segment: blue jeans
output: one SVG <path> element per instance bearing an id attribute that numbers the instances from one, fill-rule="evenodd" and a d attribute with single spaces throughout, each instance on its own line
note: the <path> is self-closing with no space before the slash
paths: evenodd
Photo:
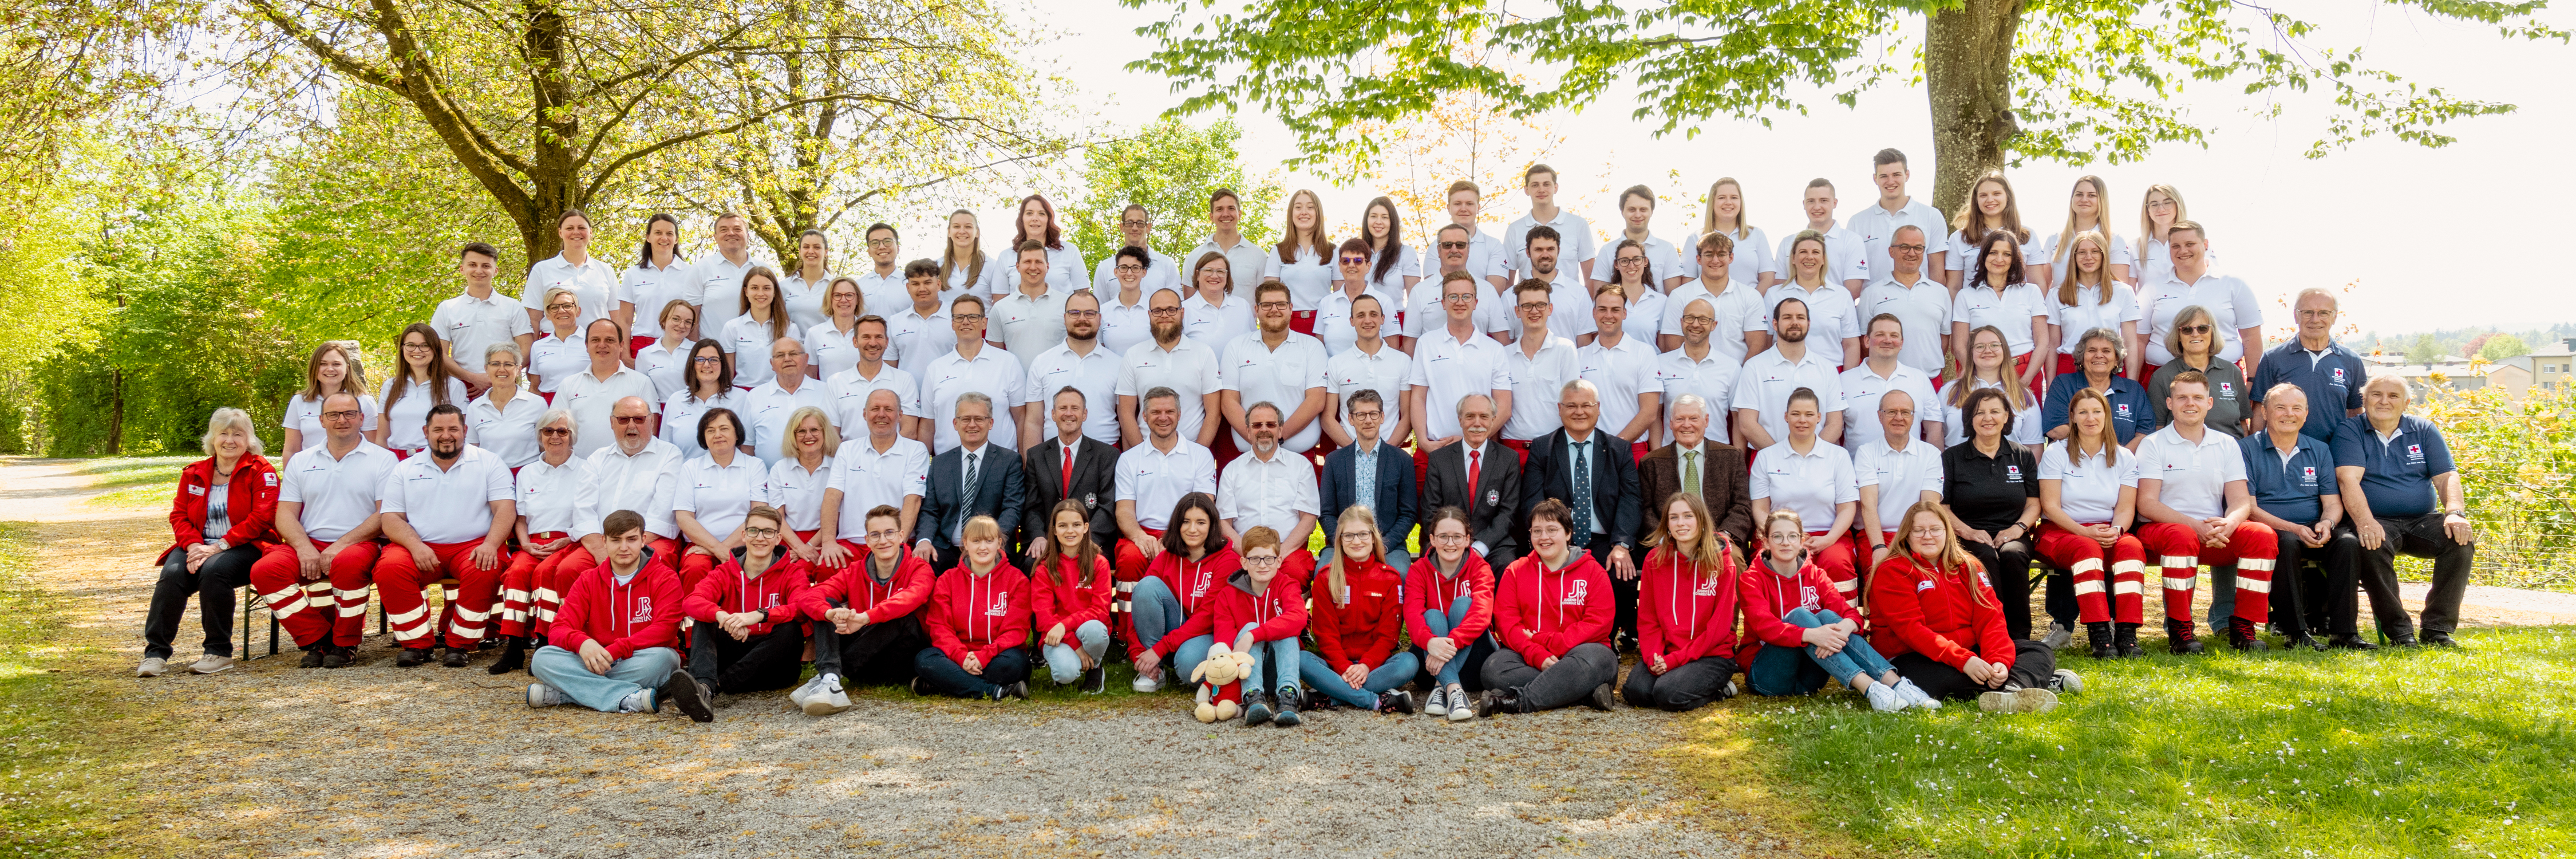
<path id="1" fill-rule="evenodd" d="M 1865 673 L 1873 679 L 1882 677 L 1894 669 L 1859 634 L 1853 634 L 1840 651 L 1830 656 L 1818 656 L 1818 647 L 1811 645 L 1801 648 L 1766 646 L 1747 670 L 1748 685 L 1754 693 L 1768 696 L 1799 695 L 1813 692 L 1823 687 L 1828 680 L 1849 684 L 1851 678 Z M 1830 610 L 1812 613 L 1802 608 L 1783 615 L 1783 621 L 1802 628 L 1815 628 L 1841 622 L 1840 615 Z"/>
<path id="2" fill-rule="evenodd" d="M 1428 609 L 1424 612 L 1424 621 L 1434 637 L 1447 637 L 1450 631 L 1467 616 L 1472 604 L 1472 596 L 1463 594 L 1454 599 L 1446 610 Z M 1459 647 L 1458 652 L 1435 672 L 1435 679 L 1443 687 L 1459 683 L 1462 671 L 1466 662 L 1471 642 Z"/>
<path id="3" fill-rule="evenodd" d="M 548 644 L 531 655 L 529 670 L 539 681 L 555 689 L 568 699 L 601 712 L 617 712 L 620 701 L 637 691 L 657 689 L 682 665 L 682 657 L 676 649 L 662 647 L 646 648 L 625 659 L 616 660 L 605 675 L 591 673 L 577 652 Z"/>
<path id="4" fill-rule="evenodd" d="M 1299 674 L 1303 681 L 1314 690 L 1353 707 L 1368 709 L 1375 707 L 1377 693 L 1385 692 L 1412 680 L 1422 665 L 1411 652 L 1397 651 L 1390 655 L 1384 663 L 1369 671 L 1361 687 L 1355 689 L 1333 670 L 1322 656 L 1311 652 L 1301 653 Z M 1461 661 L 1453 659 L 1452 664 Z"/>
<path id="5" fill-rule="evenodd" d="M 981 674 L 970 673 L 934 645 L 917 652 L 913 668 L 927 691 L 952 697 L 996 699 L 1002 687 L 1021 682 L 1028 678 L 1029 666 L 1025 648 L 1013 647 L 1002 649 L 984 666 Z"/>
<path id="6" fill-rule="evenodd" d="M 1096 665 L 1105 653 L 1108 643 L 1108 630 L 1099 620 L 1085 622 L 1070 632 L 1067 643 L 1042 646 L 1043 655 L 1055 683 L 1059 685 L 1072 683 L 1081 678 L 1084 671 L 1080 655 L 1088 655 Z M 1080 647 L 1078 656 L 1075 645 Z"/>
<path id="7" fill-rule="evenodd" d="M 1256 640 L 1247 651 L 1253 658 L 1253 665 L 1245 680 L 1247 690 L 1257 689 L 1264 690 L 1292 689 L 1297 686 L 1299 669 L 1304 658 L 1296 635 L 1268 641 Z M 1254 630 L 1259 625 L 1247 623 L 1238 631 L 1237 635 Z"/>
<path id="8" fill-rule="evenodd" d="M 1139 641 L 1145 648 L 1152 648 L 1165 636 L 1185 623 L 1188 615 L 1177 597 L 1160 578 L 1147 577 L 1138 581 L 1130 594 L 1132 621 Z M 1215 641 L 1213 634 L 1188 639 L 1176 649 L 1165 670 L 1165 682 L 1185 683 Z"/>

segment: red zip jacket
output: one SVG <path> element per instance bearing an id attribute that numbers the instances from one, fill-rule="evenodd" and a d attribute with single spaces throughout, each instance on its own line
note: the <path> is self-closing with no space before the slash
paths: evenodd
<path id="1" fill-rule="evenodd" d="M 1548 570 L 1540 556 L 1534 554 L 1518 560 L 1505 571 L 1497 589 L 1496 625 L 1502 645 L 1519 653 L 1533 668 L 1584 643 L 1610 644 L 1617 602 L 1605 571 L 1585 552 L 1569 549 L 1570 560 L 1563 568 Z"/>
<path id="2" fill-rule="evenodd" d="M 923 624 L 933 646 L 961 666 L 970 652 L 980 663 L 989 664 L 1003 650 L 1023 645 L 1030 635 L 1031 587 L 1025 575 L 1005 560 L 997 559 L 995 569 L 984 575 L 973 575 L 964 564 L 936 580 Z"/>
<path id="3" fill-rule="evenodd" d="M 1666 545 L 1649 552 L 1640 571 L 1638 617 L 1640 654 L 1648 664 L 1659 655 L 1669 668 L 1712 655 L 1732 658 L 1736 648 L 1737 590 L 1741 572 L 1730 559 L 1715 575 L 1704 575 L 1690 562 Z"/>
<path id="4" fill-rule="evenodd" d="M 611 562 L 604 560 L 578 576 L 567 592 L 548 635 L 550 644 L 579 653 L 584 642 L 597 641 L 616 659 L 630 658 L 641 649 L 676 646 L 684 599 L 678 574 L 647 549 L 641 569 L 625 584 L 616 583 Z"/>
<path id="5" fill-rule="evenodd" d="M 867 615 L 870 623 L 884 623 L 914 614 L 929 601 L 935 577 L 927 561 L 914 557 L 907 548 L 889 579 L 881 581 L 869 572 L 869 553 L 862 547 L 860 558 L 824 580 L 804 589 L 798 597 L 798 605 L 808 619 L 822 621 L 831 607 L 829 600 L 845 600 L 848 607 Z"/>
<path id="6" fill-rule="evenodd" d="M 1418 645 L 1434 636 L 1423 618 L 1426 612 L 1437 609 L 1444 612 L 1462 594 L 1470 597 L 1470 607 L 1466 617 L 1451 630 L 1449 639 L 1463 650 L 1491 626 L 1494 609 L 1494 576 L 1489 564 L 1471 550 L 1463 554 L 1460 570 L 1453 576 L 1443 578 L 1438 571 L 1436 556 L 1428 552 L 1415 560 L 1405 579 L 1403 619 L 1413 642 Z"/>
<path id="7" fill-rule="evenodd" d="M 1825 572 L 1813 563 L 1804 564 L 1795 579 L 1780 576 L 1769 568 L 1768 560 L 1756 560 L 1742 571 L 1737 592 L 1744 622 L 1745 635 L 1735 655 L 1740 665 L 1750 666 L 1765 644 L 1803 649 L 1803 628 L 1781 621 L 1781 616 L 1802 607 L 1814 612 L 1830 609 L 1843 619 L 1858 621 L 1858 615 L 1840 595 Z"/>
<path id="8" fill-rule="evenodd" d="M 1149 563 L 1146 575 L 1162 580 L 1183 606 L 1185 617 L 1201 614 L 1207 596 L 1222 588 L 1227 579 L 1241 569 L 1241 557 L 1230 547 L 1218 542 L 1218 547 L 1197 561 L 1185 561 L 1178 555 L 1167 551 L 1157 555 Z M 1119 624 L 1130 653 L 1138 653 L 1148 649 L 1137 637 L 1132 623 Z"/>
<path id="9" fill-rule="evenodd" d="M 746 578 L 744 571 L 745 548 L 735 548 L 725 563 L 702 578 L 695 590 L 684 599 L 683 610 L 688 617 L 704 624 L 714 624 L 717 611 L 731 613 L 761 610 L 768 618 L 751 626 L 746 632 L 752 636 L 767 635 L 777 624 L 797 621 L 801 597 L 808 588 L 809 567 L 780 546 L 770 566 L 755 578 Z"/>
<path id="10" fill-rule="evenodd" d="M 1877 567 L 1871 583 L 1872 621 L 1871 644 L 1885 657 L 1917 652 L 1954 668 L 1963 668 L 1971 656 L 2010 668 L 2016 655 L 1997 599 L 1972 557 L 1969 568 L 1954 575 L 1939 574 L 1932 565 L 1917 561 L 1910 552 L 1899 551 Z"/>
<path id="11" fill-rule="evenodd" d="M 1058 624 L 1064 625 L 1069 643 L 1082 623 L 1099 620 L 1104 626 L 1111 626 L 1110 606 L 1115 592 L 1114 574 L 1106 557 L 1095 555 L 1091 583 L 1087 588 L 1079 585 L 1080 576 L 1075 555 L 1059 557 L 1055 570 L 1041 571 L 1033 577 L 1033 611 L 1035 618 L 1033 633 L 1041 638 Z"/>
<path id="12" fill-rule="evenodd" d="M 1209 594 L 1199 610 L 1191 613 L 1182 626 L 1166 636 L 1152 648 L 1160 657 L 1169 658 L 1183 642 L 1200 635 L 1214 635 L 1218 641 L 1231 646 L 1239 630 L 1246 624 L 1257 624 L 1253 634 L 1256 643 L 1297 637 L 1308 625 L 1304 596 L 1289 576 L 1276 576 L 1264 591 L 1255 592 L 1249 572 L 1237 571 Z"/>
<path id="13" fill-rule="evenodd" d="M 231 526 L 221 537 L 228 545 L 237 546 L 252 542 L 276 542 L 278 538 L 273 528 L 280 487 L 280 475 L 264 457 L 244 454 L 227 484 L 227 512 Z M 205 542 L 204 526 L 208 515 L 208 492 L 213 488 L 214 459 L 210 457 L 183 468 L 169 518 L 175 538 L 174 549 Z"/>
<path id="14" fill-rule="evenodd" d="M 1375 558 L 1345 568 L 1346 594 L 1333 594 L 1327 567 L 1318 567 L 1310 581 L 1314 588 L 1311 625 L 1318 653 L 1336 674 L 1356 663 L 1372 670 L 1383 665 L 1394 650 L 1402 624 L 1398 614 L 1402 608 L 1401 580 L 1381 559 Z"/>

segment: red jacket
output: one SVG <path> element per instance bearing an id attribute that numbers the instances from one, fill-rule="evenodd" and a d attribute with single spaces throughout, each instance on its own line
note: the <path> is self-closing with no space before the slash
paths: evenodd
<path id="1" fill-rule="evenodd" d="M 923 624 L 933 646 L 960 665 L 970 653 L 981 663 L 988 664 L 1003 650 L 1023 645 L 1030 635 L 1031 587 L 1025 575 L 1006 561 L 997 559 L 995 568 L 985 575 L 973 575 L 964 564 L 937 579 Z"/>
<path id="2" fill-rule="evenodd" d="M 1394 650 L 1403 624 L 1399 616 L 1402 606 L 1401 579 L 1377 557 L 1345 568 L 1345 594 L 1332 593 L 1328 567 L 1318 567 L 1309 583 L 1314 586 L 1311 625 L 1317 652 L 1337 674 L 1355 663 L 1373 669 L 1383 665 Z"/>
<path id="3" fill-rule="evenodd" d="M 1974 558 L 1969 558 L 1970 567 L 1948 576 L 1937 572 L 1933 566 L 1917 561 L 1910 552 L 1899 551 L 1878 566 L 1871 581 L 1872 627 L 1870 642 L 1884 657 L 1916 652 L 1955 668 L 1963 668 L 1972 656 L 2009 668 L 2016 653 L 1997 599 Z"/>
<path id="4" fill-rule="evenodd" d="M 1183 606 L 1185 616 L 1199 615 L 1208 595 L 1223 587 L 1226 580 L 1242 568 L 1240 556 L 1230 547 L 1218 540 L 1218 547 L 1197 561 L 1186 561 L 1179 555 L 1168 551 L 1157 554 L 1149 563 L 1145 575 L 1162 580 Z M 1137 638 L 1133 623 L 1120 624 L 1130 653 L 1142 652 L 1148 648 Z"/>
<path id="5" fill-rule="evenodd" d="M 219 536 L 229 545 L 277 541 L 274 521 L 282 477 L 264 457 L 246 454 L 238 460 L 237 468 L 227 484 L 227 514 L 231 524 L 228 532 Z M 215 460 L 210 457 L 183 467 L 169 519 L 174 533 L 174 550 L 207 541 L 203 530 L 208 514 L 208 492 L 212 489 Z"/>
<path id="6" fill-rule="evenodd" d="M 1256 642 L 1295 638 L 1306 628 L 1308 620 L 1304 597 L 1289 576 L 1275 576 L 1266 589 L 1255 592 L 1249 572 L 1234 572 L 1202 602 L 1201 609 L 1190 614 L 1182 626 L 1162 638 L 1152 649 L 1161 657 L 1169 658 L 1183 642 L 1200 635 L 1212 635 L 1230 648 L 1239 630 L 1247 624 L 1257 624 L 1253 635 Z"/>
<path id="7" fill-rule="evenodd" d="M 736 613 L 761 610 L 768 618 L 747 629 L 749 635 L 766 635 L 778 624 L 798 620 L 801 599 L 808 586 L 809 566 L 780 547 L 769 567 L 756 578 L 745 578 L 743 559 L 747 549 L 735 548 L 724 564 L 702 578 L 695 589 L 682 602 L 686 616 L 703 624 L 715 623 L 717 612 Z"/>
<path id="8" fill-rule="evenodd" d="M 883 623 L 914 614 L 928 602 L 935 577 L 928 563 L 905 550 L 890 578 L 880 581 L 869 570 L 869 553 L 862 547 L 860 557 L 826 579 L 803 590 L 798 598 L 798 606 L 809 619 L 821 621 L 832 607 L 829 600 L 845 600 L 847 607 L 868 615 L 870 623 Z"/>
<path id="9" fill-rule="evenodd" d="M 1096 554 L 1088 588 L 1079 585 L 1080 577 L 1075 556 L 1069 555 L 1059 558 L 1055 569 L 1040 571 L 1033 576 L 1033 633 L 1042 637 L 1057 625 L 1063 625 L 1068 639 L 1087 621 L 1099 621 L 1106 627 L 1112 624 L 1110 608 L 1115 592 L 1114 573 L 1107 558 Z"/>
<path id="10" fill-rule="evenodd" d="M 1731 658 L 1736 650 L 1737 589 L 1741 572 L 1731 559 L 1711 575 L 1705 575 L 1666 544 L 1648 553 L 1640 571 L 1637 613 L 1640 655 L 1649 663 L 1660 655 L 1669 668 L 1712 655 Z"/>
<path id="11" fill-rule="evenodd" d="M 1587 643 L 1609 644 L 1616 613 L 1616 599 L 1605 571 L 1585 552 L 1569 549 L 1570 560 L 1563 568 L 1547 570 L 1541 557 L 1534 554 L 1518 560 L 1505 571 L 1497 588 L 1496 626 L 1502 645 L 1520 654 L 1533 667 L 1551 657 L 1560 657 L 1576 646 Z"/>
<path id="12" fill-rule="evenodd" d="M 1404 620 L 1412 641 L 1417 645 L 1435 637 L 1423 619 L 1426 612 L 1434 610 L 1445 611 L 1461 594 L 1471 598 L 1468 613 L 1451 631 L 1448 638 L 1462 650 L 1491 627 L 1494 610 L 1494 576 L 1489 564 L 1471 550 L 1463 554 L 1461 566 L 1455 576 L 1443 577 L 1438 573 L 1436 555 L 1427 552 L 1416 560 L 1407 574 L 1404 589 Z"/>
<path id="13" fill-rule="evenodd" d="M 1822 569 L 1811 562 L 1804 565 L 1794 580 L 1771 571 L 1767 560 L 1756 560 L 1742 571 L 1737 592 L 1743 616 L 1745 636 L 1735 655 L 1740 665 L 1750 666 L 1766 643 L 1785 647 L 1804 648 L 1803 628 L 1782 621 L 1782 615 L 1801 607 L 1813 612 L 1831 610 L 1843 619 L 1857 622 L 1859 618 Z"/>
<path id="14" fill-rule="evenodd" d="M 584 642 L 597 641 L 617 659 L 629 658 L 642 649 L 676 646 L 684 599 L 679 575 L 647 549 L 641 569 L 625 584 L 616 583 L 611 562 L 603 560 L 577 577 L 565 595 L 548 635 L 550 644 L 579 653 Z"/>

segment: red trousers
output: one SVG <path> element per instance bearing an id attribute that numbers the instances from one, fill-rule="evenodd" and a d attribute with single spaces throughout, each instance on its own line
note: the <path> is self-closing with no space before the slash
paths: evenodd
<path id="1" fill-rule="evenodd" d="M 2070 571 L 2081 623 L 2115 622 L 2129 624 L 2142 624 L 2142 597 L 2146 549 L 2137 535 L 2123 533 L 2108 549 L 2092 537 L 2062 530 L 2052 522 L 2042 522 L 2034 549 L 2049 566 Z M 2110 574 L 2109 599 L 2105 600 L 2105 565 Z"/>
<path id="2" fill-rule="evenodd" d="M 475 566 L 470 555 L 483 541 L 471 541 L 427 545 L 435 560 L 433 569 L 421 569 L 409 551 L 397 545 L 387 547 L 376 564 L 373 579 L 398 645 L 407 648 L 427 648 L 437 643 L 423 590 L 444 579 L 454 578 L 458 584 L 443 591 L 449 622 L 445 624 L 445 644 L 457 648 L 472 648 L 485 634 L 489 617 L 510 561 L 506 554 L 488 569 Z"/>
<path id="3" fill-rule="evenodd" d="M 684 593 L 694 592 L 696 585 L 716 567 L 720 565 L 720 559 L 713 555 L 689 552 L 691 544 L 679 543 L 675 542 L 675 550 L 678 554 L 678 562 L 675 567 L 681 579 Z"/>
<path id="4" fill-rule="evenodd" d="M 2144 547 L 2157 555 L 2162 570 L 2167 619 L 2192 624 L 2192 592 L 2196 585 L 2199 566 L 2205 563 L 2215 568 L 2234 566 L 2237 584 L 2234 616 L 2259 625 L 2266 622 L 2273 569 L 2279 548 L 2274 530 L 2259 522 L 2248 521 L 2236 527 L 2224 547 L 2204 547 L 2188 526 L 2170 523 L 2148 523 L 2136 531 Z"/>
<path id="5" fill-rule="evenodd" d="M 580 542 L 576 541 L 544 557 L 523 551 L 514 555 L 502 578 L 499 632 L 503 636 L 523 637 L 546 632 L 562 602 L 562 594 L 579 572 L 595 566 L 597 562 Z M 542 545 L 570 535 L 562 531 L 530 535 L 530 540 Z"/>
<path id="6" fill-rule="evenodd" d="M 372 540 L 348 546 L 326 564 L 324 580 L 308 583 L 300 582 L 300 565 L 291 547 L 280 546 L 285 551 L 274 554 L 264 551 L 250 571 L 252 585 L 300 647 L 319 645 L 327 638 L 333 645 L 356 646 L 364 633 L 363 616 L 368 596 L 367 587 L 382 544 Z"/>
<path id="7" fill-rule="evenodd" d="M 1148 564 L 1148 558 L 1135 543 L 1122 536 L 1113 547 L 1113 562 L 1114 580 L 1122 585 L 1130 585 L 1144 577 Z M 1159 538 L 1165 532 L 1155 529 L 1143 529 L 1147 535 Z M 1209 539 L 1215 539 L 1215 535 L 1211 534 Z"/>
<path id="8" fill-rule="evenodd" d="M 1835 540 L 1825 550 L 1811 554 L 1811 561 L 1826 573 L 1842 597 L 1865 615 L 1867 611 L 1864 601 L 1865 595 L 1852 542 L 1848 540 Z M 1828 531 L 1809 531 L 1810 536 L 1824 536 Z"/>

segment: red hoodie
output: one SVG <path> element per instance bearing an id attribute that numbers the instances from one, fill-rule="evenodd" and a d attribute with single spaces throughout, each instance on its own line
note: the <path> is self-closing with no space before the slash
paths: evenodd
<path id="1" fill-rule="evenodd" d="M 1199 615 L 1208 595 L 1222 588 L 1227 579 L 1241 569 L 1240 555 L 1220 541 L 1216 549 L 1196 561 L 1186 561 L 1179 555 L 1168 551 L 1157 554 L 1149 563 L 1146 574 L 1161 580 L 1181 603 L 1185 617 Z M 1132 623 L 1120 624 L 1130 654 L 1148 649 L 1137 636 Z"/>
<path id="2" fill-rule="evenodd" d="M 1095 554 L 1089 587 L 1081 586 L 1076 555 L 1059 556 L 1054 570 L 1042 571 L 1032 577 L 1034 625 L 1032 633 L 1041 637 L 1058 625 L 1064 626 L 1068 641 L 1086 621 L 1098 621 L 1108 627 L 1111 623 L 1110 607 L 1115 591 L 1114 575 L 1107 558 Z"/>
<path id="3" fill-rule="evenodd" d="M 935 577 L 928 563 L 905 550 L 889 579 L 879 580 L 869 570 L 870 554 L 862 547 L 860 557 L 823 581 L 803 590 L 798 598 L 798 605 L 808 619 L 823 621 L 831 607 L 830 600 L 845 600 L 848 607 L 867 615 L 870 623 L 884 623 L 914 614 L 928 602 Z"/>
<path id="4" fill-rule="evenodd" d="M 1372 670 L 1384 664 L 1394 649 L 1403 624 L 1398 615 L 1402 608 L 1401 580 L 1380 558 L 1372 558 L 1364 562 L 1345 566 L 1345 592 L 1334 593 L 1330 583 L 1329 566 L 1317 568 L 1309 584 L 1314 585 L 1311 627 L 1318 653 L 1336 674 L 1356 663 Z"/>
<path id="5" fill-rule="evenodd" d="M 1275 576 L 1266 589 L 1255 593 L 1249 572 L 1238 571 L 1227 577 L 1223 585 L 1210 592 L 1198 611 L 1194 611 L 1180 627 L 1162 638 L 1152 650 L 1167 659 L 1186 641 L 1200 635 L 1211 635 L 1231 647 L 1239 630 L 1246 624 L 1255 624 L 1254 641 L 1263 642 L 1296 637 L 1306 628 L 1308 620 L 1304 597 L 1289 576 Z"/>
<path id="6" fill-rule="evenodd" d="M 235 472 L 226 484 L 229 531 L 219 536 L 229 545 L 238 546 L 254 542 L 276 542 L 278 538 L 273 527 L 280 488 L 280 475 L 264 457 L 246 454 L 238 460 Z M 203 528 L 208 514 L 208 492 L 212 490 L 215 461 L 212 457 L 188 465 L 182 471 L 169 518 L 177 548 L 206 542 Z"/>
<path id="7" fill-rule="evenodd" d="M 1470 607 L 1466 616 L 1452 629 L 1448 639 L 1463 649 L 1491 626 L 1494 609 L 1494 576 L 1489 564 L 1471 550 L 1463 554 L 1460 568 L 1454 576 L 1442 577 L 1438 571 L 1436 555 L 1427 553 L 1417 559 L 1408 572 L 1404 588 L 1404 620 L 1412 641 L 1418 645 L 1435 637 L 1423 619 L 1426 612 L 1434 610 L 1445 611 L 1462 594 L 1470 597 Z"/>
<path id="8" fill-rule="evenodd" d="M 1607 575 L 1588 553 L 1569 549 L 1570 560 L 1563 568 L 1548 570 L 1539 555 L 1526 556 L 1508 567 L 1496 589 L 1498 595 L 1495 624 L 1502 644 L 1520 654 L 1532 667 L 1586 643 L 1609 644 L 1616 611 L 1615 598 Z"/>
<path id="9" fill-rule="evenodd" d="M 1871 644 L 1888 658 L 1909 652 L 1918 653 L 1955 668 L 1963 668 L 1971 656 L 2010 668 L 2016 655 L 1997 598 L 1971 557 L 1969 568 L 1956 575 L 1941 575 L 1929 564 L 1918 562 L 1910 552 L 1898 552 L 1879 565 L 1871 582 L 1872 621 Z"/>
<path id="10" fill-rule="evenodd" d="M 647 549 L 641 569 L 624 584 L 617 583 L 611 562 L 604 560 L 578 576 L 567 591 L 548 634 L 549 644 L 579 653 L 584 642 L 597 641 L 616 659 L 627 659 L 643 648 L 676 647 L 684 597 L 678 574 Z"/>
<path id="11" fill-rule="evenodd" d="M 933 646 L 960 665 L 971 652 L 980 663 L 989 664 L 1003 650 L 1024 645 L 1030 633 L 1031 587 L 1025 575 L 1006 560 L 997 559 L 995 569 L 984 575 L 973 575 L 964 564 L 936 580 L 923 624 Z"/>
<path id="12" fill-rule="evenodd" d="M 1843 619 L 1857 621 L 1858 615 L 1841 596 L 1829 576 L 1813 562 L 1804 564 L 1794 580 L 1772 572 L 1766 560 L 1757 560 L 1742 571 L 1737 591 L 1744 621 L 1745 636 L 1735 655 L 1740 665 L 1749 667 L 1766 643 L 1785 647 L 1804 648 L 1803 628 L 1782 621 L 1781 616 L 1800 607 L 1813 612 L 1831 610 Z"/>
<path id="13" fill-rule="evenodd" d="M 724 565 L 710 572 L 684 600 L 683 609 L 687 616 L 701 623 L 712 624 L 718 611 L 737 613 L 756 610 L 764 612 L 767 618 L 746 630 L 750 636 L 766 635 L 778 624 L 798 620 L 800 599 L 808 588 L 809 566 L 780 547 L 768 568 L 759 577 L 747 577 L 744 572 L 744 548 L 735 548 Z"/>
<path id="14" fill-rule="evenodd" d="M 1649 552 L 1640 571 L 1638 618 L 1640 654 L 1648 664 L 1660 655 L 1669 668 L 1712 655 L 1731 658 L 1736 650 L 1737 589 L 1741 572 L 1730 557 L 1714 575 L 1706 575 L 1666 545 Z"/>

